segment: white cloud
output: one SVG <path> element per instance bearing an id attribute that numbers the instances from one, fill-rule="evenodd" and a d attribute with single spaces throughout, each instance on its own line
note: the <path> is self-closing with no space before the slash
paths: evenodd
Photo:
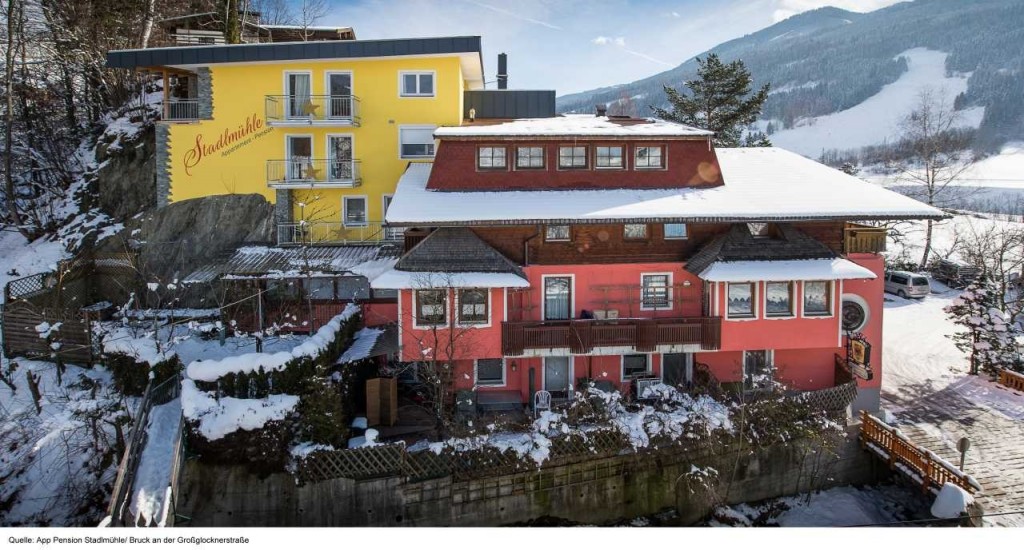
<path id="1" fill-rule="evenodd" d="M 777 22 L 803 12 L 827 6 L 836 7 L 856 12 L 864 13 L 876 10 L 905 0 L 776 0 L 777 6 L 773 14 L 773 19 Z"/>
<path id="2" fill-rule="evenodd" d="M 625 47 L 625 41 L 624 37 L 615 37 L 615 38 L 604 36 L 598 36 L 592 40 L 592 43 L 599 45 L 606 45 L 613 44 L 620 47 Z"/>

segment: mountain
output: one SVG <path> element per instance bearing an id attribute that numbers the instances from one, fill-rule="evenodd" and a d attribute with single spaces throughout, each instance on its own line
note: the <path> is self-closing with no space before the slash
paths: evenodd
<path id="1" fill-rule="evenodd" d="M 977 127 L 976 148 L 993 151 L 1006 141 L 1024 139 L 1024 30 L 1024 0 L 916 0 L 863 14 L 827 7 L 799 14 L 762 30 L 722 44 L 696 57 L 715 52 L 725 61 L 741 58 L 754 75 L 756 87 L 770 81 L 773 90 L 764 108 L 762 128 L 772 121 L 771 131 L 813 124 L 818 118 L 853 109 L 884 91 L 891 95 L 915 93 L 912 84 L 935 72 L 935 52 L 946 54 L 938 59 L 940 75 L 946 78 L 936 83 L 957 95 L 956 106 L 965 110 L 965 125 Z M 607 103 L 614 112 L 615 105 L 634 105 L 640 115 L 649 114 L 651 105 L 665 106 L 664 84 L 680 88 L 685 80 L 695 77 L 697 65 L 695 57 L 672 69 L 635 82 L 558 97 L 560 112 L 590 112 L 597 103 Z M 907 103 L 903 101 L 883 102 L 877 110 Z M 888 87 L 903 79 L 898 92 Z M 911 74 L 912 65 L 923 72 Z"/>

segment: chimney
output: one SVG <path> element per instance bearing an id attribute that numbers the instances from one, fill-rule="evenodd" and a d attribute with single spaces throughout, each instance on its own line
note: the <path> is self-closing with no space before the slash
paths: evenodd
<path id="1" fill-rule="evenodd" d="M 597 104 L 596 107 L 596 115 L 600 117 L 603 117 L 607 115 L 607 108 L 606 104 Z"/>
<path id="2" fill-rule="evenodd" d="M 507 81 L 508 77 L 507 72 L 507 54 L 501 52 L 498 56 L 498 61 L 497 84 L 499 90 L 503 90 L 507 89 Z"/>

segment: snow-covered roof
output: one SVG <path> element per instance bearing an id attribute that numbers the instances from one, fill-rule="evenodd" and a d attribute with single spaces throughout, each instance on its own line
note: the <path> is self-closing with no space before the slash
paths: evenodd
<path id="1" fill-rule="evenodd" d="M 721 282 L 833 280 L 858 279 L 876 279 L 876 273 L 850 261 L 838 259 L 787 260 L 777 261 L 751 261 L 715 262 L 699 274 L 700 278 L 708 281 Z"/>
<path id="2" fill-rule="evenodd" d="M 324 246 L 296 247 L 242 246 L 223 259 L 210 263 L 189 274 L 183 281 L 189 284 L 211 282 L 219 278 L 230 279 L 320 277 L 333 277 L 349 273 L 365 276 L 369 279 L 393 266 L 399 256 L 397 248 L 385 245 Z"/>
<path id="3" fill-rule="evenodd" d="M 527 279 L 511 273 L 482 273 L 474 272 L 452 273 L 430 272 L 417 272 L 391 270 L 370 281 L 371 289 L 407 289 L 430 288 L 527 288 L 531 285 Z"/>
<path id="4" fill-rule="evenodd" d="M 654 119 L 617 118 L 587 114 L 569 114 L 554 117 L 527 119 L 521 119 L 493 124 L 473 124 L 438 128 L 434 135 L 439 138 L 458 137 L 512 136 L 568 136 L 673 137 L 697 137 L 712 136 L 713 132 L 681 124 Z"/>
<path id="5" fill-rule="evenodd" d="M 841 220 L 936 219 L 947 217 L 942 211 L 905 196 L 846 174 L 791 152 L 777 148 L 716 148 L 725 184 L 710 188 L 684 187 L 684 182 L 672 189 L 631 189 L 453 192 L 428 190 L 426 186 L 432 167 L 432 163 L 412 163 L 401 178 L 386 217 L 388 223 L 398 225 L 470 225 L 636 221 L 719 222 L 734 221 Z"/>

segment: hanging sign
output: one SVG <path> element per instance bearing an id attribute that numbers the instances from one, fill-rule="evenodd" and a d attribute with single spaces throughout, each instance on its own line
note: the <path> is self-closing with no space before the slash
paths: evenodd
<path id="1" fill-rule="evenodd" d="M 864 380 L 872 380 L 873 374 L 870 363 L 871 357 L 871 344 L 862 337 L 853 337 L 849 338 L 847 363 L 853 375 Z"/>

